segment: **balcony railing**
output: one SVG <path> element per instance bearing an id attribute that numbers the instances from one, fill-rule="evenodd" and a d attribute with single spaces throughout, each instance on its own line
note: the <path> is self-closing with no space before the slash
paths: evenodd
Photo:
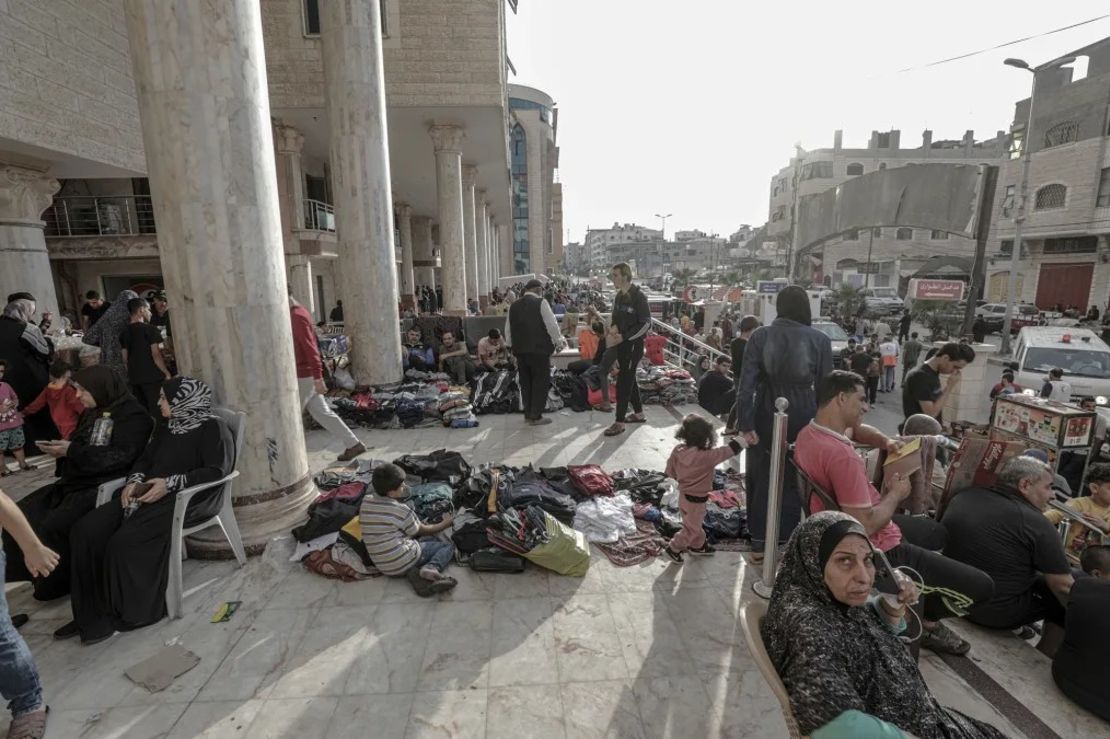
<path id="1" fill-rule="evenodd" d="M 92 236 L 152 234 L 156 232 L 151 196 L 73 196 L 57 198 L 42 216 L 46 224 L 45 235 L 49 237 L 87 237 Z"/>
<path id="2" fill-rule="evenodd" d="M 304 228 L 307 230 L 327 232 L 335 232 L 334 207 L 330 204 L 312 199 L 304 199 Z"/>

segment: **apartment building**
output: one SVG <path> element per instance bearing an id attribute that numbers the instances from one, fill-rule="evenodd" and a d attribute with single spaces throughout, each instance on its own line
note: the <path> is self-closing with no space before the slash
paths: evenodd
<path id="1" fill-rule="evenodd" d="M 513 221 L 511 263 L 505 263 L 506 274 L 547 273 L 562 263 L 562 185 L 555 182 L 554 174 L 558 166 L 558 148 L 556 144 L 558 113 L 554 100 L 547 94 L 535 88 L 513 84 L 508 89 L 508 102 L 514 120 L 510 134 L 512 187 L 512 217 Z"/>
<path id="2" fill-rule="evenodd" d="M 1016 276 L 1017 294 L 1021 300 L 1046 308 L 1075 305 L 1083 309 L 1095 304 L 1104 311 L 1110 298 L 1110 87 L 1110 37 L 1065 55 L 1075 60 L 1037 73 L 1032 116 L 1029 98 L 1016 102 L 1010 136 L 1010 155 L 1001 166 L 988 245 L 986 298 L 1000 301 L 1006 298 L 1015 232 L 1015 218 L 1020 211 L 1021 148 L 1029 146 L 1030 172 L 1023 239 Z"/>
<path id="3" fill-rule="evenodd" d="M 594 274 L 605 275 L 613 263 L 607 250 L 608 246 L 617 244 L 640 243 L 655 241 L 661 241 L 663 237 L 663 231 L 628 223 L 622 224 L 615 222 L 612 227 L 603 229 L 588 229 L 584 242 L 585 257 L 588 261 L 590 271 Z"/>
<path id="4" fill-rule="evenodd" d="M 792 235 L 794 212 L 798 198 L 823 192 L 851 179 L 875 171 L 924 163 L 999 164 L 1005 161 L 1007 138 L 1002 130 L 986 141 L 975 141 L 974 131 L 968 131 L 958 140 L 935 140 L 931 130 L 923 131 L 921 147 L 901 148 L 901 131 L 896 129 L 885 132 L 872 131 L 866 148 L 844 148 L 842 131 L 834 131 L 833 147 L 808 151 L 798 148 L 794 158 L 771 179 L 767 231 L 768 238 L 789 246 Z M 894 226 L 868 229 L 829 240 L 798 262 L 795 274 L 831 284 L 898 286 L 919 270 L 931 256 L 973 256 L 974 240 L 944 232 L 910 228 Z"/>

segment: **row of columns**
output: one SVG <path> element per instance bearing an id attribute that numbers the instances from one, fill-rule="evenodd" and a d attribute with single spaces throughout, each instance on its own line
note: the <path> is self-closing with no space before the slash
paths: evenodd
<path id="1" fill-rule="evenodd" d="M 259 4 L 245 0 L 203 5 L 186 0 L 123 0 L 164 280 L 174 299 L 175 347 L 181 373 L 207 380 L 222 405 L 246 413 L 233 501 L 247 549 L 254 552 L 301 520 L 315 492 L 309 473 L 289 324 L 288 294 L 302 296 L 312 308 L 312 259 L 292 247 L 302 210 L 301 134 L 279 125 L 276 148 L 269 104 Z M 357 382 L 389 383 L 401 379 L 400 337 L 396 308 L 398 294 L 411 303 L 416 284 L 436 286 L 431 219 L 400 203 L 396 212 L 401 250 L 400 276 L 396 267 L 381 40 L 380 4 L 375 0 L 348 0 L 320 5 L 341 292 Z M 467 295 L 483 302 L 501 272 L 500 245 L 506 228 L 494 226 L 474 168 L 462 165 L 462 128 L 436 124 L 429 129 L 435 151 L 444 308 L 451 313 L 465 312 Z M 58 310 L 40 216 L 58 188 L 58 182 L 38 172 L 7 166 L 0 168 L 0 287 L 34 292 L 42 309 Z M 193 538 L 196 553 L 226 553 L 227 545 L 212 529 Z M 287 202 L 280 203 L 278 178 Z"/>

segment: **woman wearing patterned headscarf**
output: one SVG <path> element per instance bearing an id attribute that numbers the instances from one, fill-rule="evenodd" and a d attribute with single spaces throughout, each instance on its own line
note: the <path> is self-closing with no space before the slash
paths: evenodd
<path id="1" fill-rule="evenodd" d="M 123 290 L 102 317 L 85 332 L 82 339 L 85 344 L 100 347 L 100 355 L 98 364 L 111 367 L 123 376 L 127 378 L 127 366 L 123 359 L 120 338 L 130 321 L 130 313 L 127 307 L 129 301 L 139 297 L 133 290 Z"/>
<path id="2" fill-rule="evenodd" d="M 6 361 L 5 383 L 10 384 L 24 406 L 32 402 L 49 382 L 48 368 L 54 349 L 52 343 L 43 334 L 33 320 L 36 310 L 35 302 L 27 298 L 18 298 L 15 294 L 4 308 L 0 320 L 0 358 Z M 48 414 L 40 414 L 27 417 L 24 430 L 28 441 L 33 442 L 42 439 L 58 438 L 58 432 Z"/>
<path id="3" fill-rule="evenodd" d="M 158 425 L 144 454 L 136 463 L 119 498 L 94 510 L 75 526 L 72 533 L 73 579 L 71 602 L 74 620 L 54 633 L 59 639 L 79 634 L 86 645 L 107 639 L 117 630 L 126 630 L 153 624 L 164 616 L 175 495 L 187 488 L 218 480 L 228 474 L 234 466 L 234 448 L 231 432 L 222 420 L 212 414 L 212 391 L 203 381 L 187 377 L 176 377 L 163 383 L 160 406 L 167 423 Z M 201 493 L 190 502 L 185 524 L 215 515 L 220 505 L 217 488 Z"/>
<path id="4" fill-rule="evenodd" d="M 40 450 L 56 459 L 55 481 L 31 493 L 19 502 L 19 507 L 45 545 L 61 555 L 61 562 L 47 577 L 33 577 L 25 566 L 15 542 L 7 531 L 2 532 L 4 548 L 7 555 L 6 578 L 8 582 L 33 581 L 35 599 L 44 601 L 62 597 L 70 591 L 70 532 L 76 522 L 95 508 L 98 485 L 126 475 L 146 447 L 153 425 L 150 415 L 131 395 L 125 379 L 107 367 L 94 366 L 79 370 L 73 377 L 78 400 L 86 408 L 69 440 L 40 441 Z M 111 427 L 107 434 L 93 435 L 99 419 L 109 420 Z"/>
<path id="5" fill-rule="evenodd" d="M 927 687 L 914 660 L 897 635 L 906 629 L 905 616 L 907 606 L 917 599 L 916 587 L 904 585 L 896 607 L 871 595 L 875 574 L 872 548 L 863 525 L 843 512 L 824 511 L 804 520 L 791 537 L 773 589 L 768 612 L 760 628 L 768 653 L 790 696 L 791 710 L 802 734 L 814 736 L 888 737 L 909 733 L 921 739 L 997 739 L 1005 736 L 992 726 L 939 705 Z"/>

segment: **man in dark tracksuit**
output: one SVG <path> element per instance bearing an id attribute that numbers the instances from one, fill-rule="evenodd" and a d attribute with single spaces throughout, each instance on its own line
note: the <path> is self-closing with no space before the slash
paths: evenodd
<path id="1" fill-rule="evenodd" d="M 526 284 L 524 294 L 510 305 L 504 333 L 505 343 L 510 346 L 516 358 L 524 417 L 529 425 L 537 426 L 551 423 L 551 419 L 542 417 L 547 400 L 551 374 L 551 355 L 566 345 L 551 307 L 539 294 L 543 284 L 538 280 L 532 279 Z"/>
<path id="2" fill-rule="evenodd" d="M 651 326 L 650 308 L 646 296 L 632 281 L 631 267 L 626 263 L 619 263 L 612 268 L 610 277 L 618 292 L 614 300 L 611 319 L 620 336 L 617 361 L 619 370 L 617 389 L 616 421 L 603 433 L 608 436 L 614 436 L 624 432 L 624 422 L 637 423 L 645 422 L 640 395 L 636 379 L 636 370 L 644 354 L 644 340 Z M 626 417 L 629 402 L 635 413 Z"/>

